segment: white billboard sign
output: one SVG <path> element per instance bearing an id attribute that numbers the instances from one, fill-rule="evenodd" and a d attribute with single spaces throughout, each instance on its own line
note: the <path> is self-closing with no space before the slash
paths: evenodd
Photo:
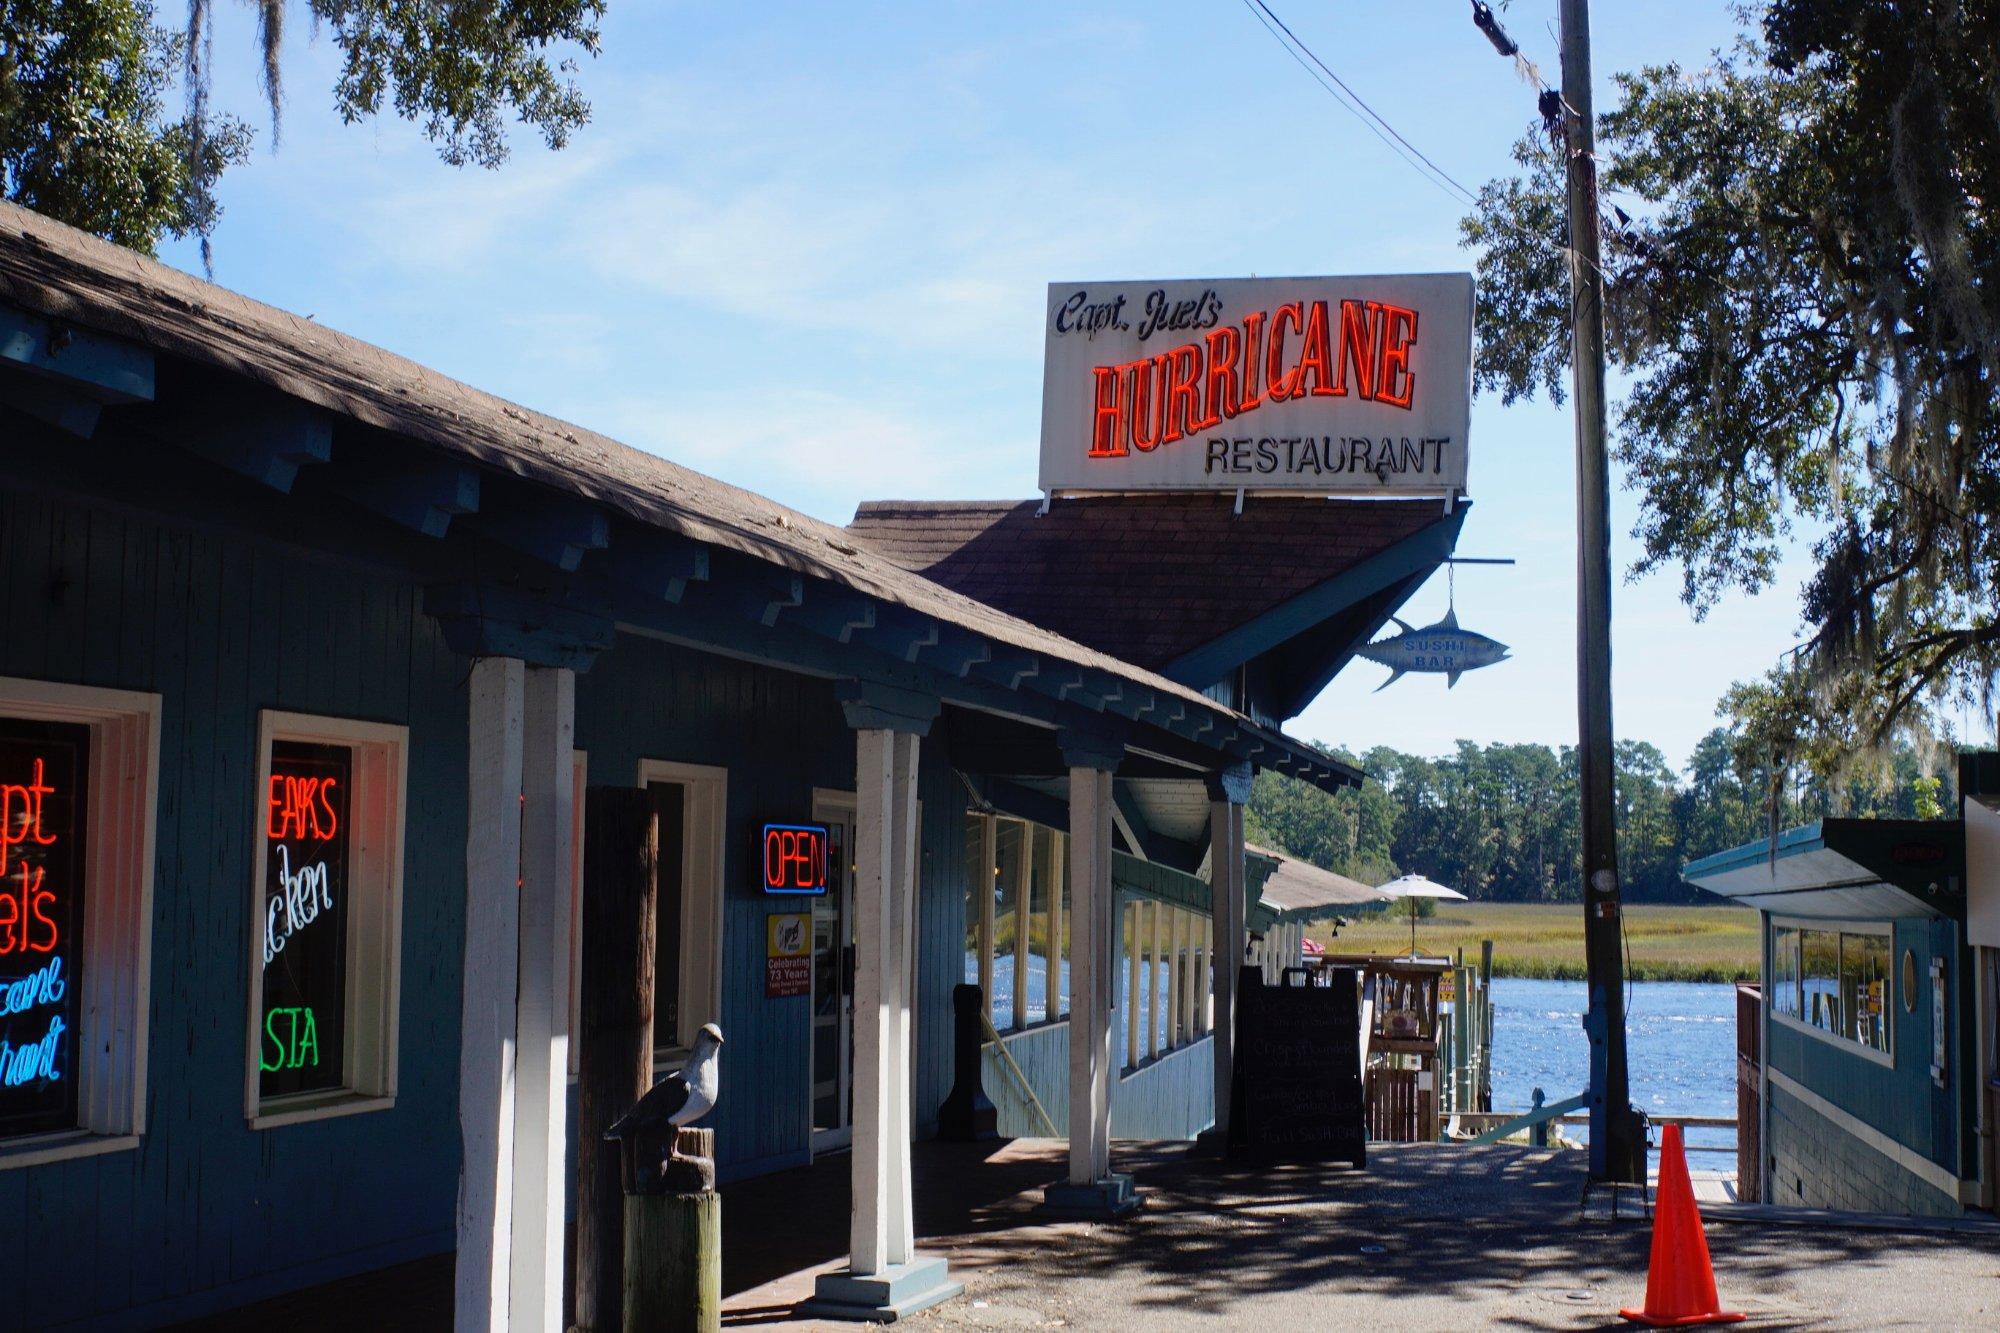
<path id="1" fill-rule="evenodd" d="M 1040 477 L 1044 491 L 1292 490 L 1331 495 L 1452 495 L 1466 488 L 1473 298 L 1471 274 L 1443 274 L 1051 284 L 1048 294 Z"/>

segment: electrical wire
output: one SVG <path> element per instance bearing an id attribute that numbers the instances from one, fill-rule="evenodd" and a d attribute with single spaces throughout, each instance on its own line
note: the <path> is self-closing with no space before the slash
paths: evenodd
<path id="1" fill-rule="evenodd" d="M 1425 155 L 1349 87 L 1307 44 L 1303 42 L 1263 0 L 1241 0 L 1245 7 L 1309 75 L 1378 138 L 1415 170 L 1457 200 L 1468 205 L 1476 203 L 1476 195 Z"/>

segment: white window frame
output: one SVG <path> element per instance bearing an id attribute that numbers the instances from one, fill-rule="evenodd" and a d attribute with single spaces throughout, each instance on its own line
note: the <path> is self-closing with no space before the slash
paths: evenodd
<path id="1" fill-rule="evenodd" d="M 1880 1051 L 1842 1033 L 1832 1032 L 1813 1024 L 1805 1017 L 1803 1003 L 1799 1017 L 1778 1012 L 1774 1006 L 1767 1006 L 1770 1020 L 1778 1026 L 1806 1034 L 1837 1049 L 1888 1068 L 1895 1068 L 1897 1048 L 1894 1014 L 1900 982 L 1893 922 L 1843 920 L 1772 916 L 1770 926 L 1772 936 L 1779 927 L 1842 935 L 1867 935 L 1887 938 L 1890 942 L 1890 965 L 1885 974 L 1884 1017 L 1889 1043 L 1888 1052 Z M 1804 979 L 1803 951 L 1801 947 L 1798 981 L 1802 991 Z"/>
<path id="2" fill-rule="evenodd" d="M 636 785 L 645 790 L 654 782 L 678 783 L 686 789 L 683 813 L 687 835 L 682 841 L 681 968 L 679 1002 L 680 1031 L 670 1034 L 654 1033 L 655 1070 L 678 1067 L 690 1052 L 693 1036 L 703 1024 L 720 1021 L 725 890 L 728 768 L 654 759 L 639 760 Z M 656 931 L 665 929 L 665 923 L 656 922 Z"/>
<path id="3" fill-rule="evenodd" d="M 0 1140 L 0 1170 L 136 1148 L 144 1131 L 150 992 L 151 935 L 159 761 L 161 695 L 0 676 L 0 714 L 10 718 L 83 724 L 90 729 L 85 864 L 82 986 L 73 1051 L 78 1088 L 78 1125 L 73 1128 Z"/>
<path id="4" fill-rule="evenodd" d="M 265 709 L 259 712 L 252 847 L 249 947 L 250 976 L 245 1051 L 245 1117 L 252 1131 L 392 1108 L 395 1104 L 400 1020 L 400 952 L 407 797 L 407 726 Z M 348 819 L 356 834 L 349 842 L 346 985 L 342 1087 L 264 1100 L 259 1083 L 263 1030 L 263 952 L 267 870 L 266 807 L 274 741 L 348 746 L 354 751 Z"/>

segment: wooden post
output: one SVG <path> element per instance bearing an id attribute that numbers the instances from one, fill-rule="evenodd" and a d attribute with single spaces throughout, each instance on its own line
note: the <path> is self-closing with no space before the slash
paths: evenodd
<path id="1" fill-rule="evenodd" d="M 1055 1022 L 1063 1012 L 1061 1001 L 1061 982 L 1066 945 L 1064 937 L 1063 834 L 1050 829 L 1046 844 L 1047 854 L 1044 864 L 1044 873 L 1047 886 L 1047 965 L 1045 1014 L 1048 1021 Z"/>
<path id="2" fill-rule="evenodd" d="M 1125 949 L 1127 978 L 1125 1012 L 1127 1032 L 1125 1065 L 1134 1068 L 1145 1059 L 1140 1046 L 1141 1014 L 1139 997 L 1142 951 L 1140 945 L 1144 909 L 1142 900 L 1128 898 L 1117 915 L 1122 927 L 1118 941 Z M 1114 969 L 1118 966 L 1117 945 L 1113 946 L 1110 964 Z"/>
<path id="3" fill-rule="evenodd" d="M 658 1145 L 639 1137 L 621 1144 L 627 1171 L 623 1204 L 623 1329 L 628 1333 L 719 1333 L 721 1325 L 721 1246 L 720 1199 L 714 1188 L 714 1130 L 683 1128 L 678 1130 L 677 1158 L 660 1170 Z"/>
<path id="4" fill-rule="evenodd" d="M 565 1178 L 567 1150 L 570 928 L 574 864 L 574 670 L 561 667 L 530 667 L 525 671 L 517 984 L 513 1227 L 509 1328 L 518 1332 L 562 1333 L 564 1300 L 563 1239 L 568 1190 Z"/>
<path id="5" fill-rule="evenodd" d="M 1029 965 L 1032 933 L 1031 896 L 1033 825 L 1025 821 L 1014 822 L 1016 833 L 1016 854 L 1011 895 L 1013 906 L 1014 933 L 1013 1002 L 1014 1028 L 1028 1027 L 1028 1004 L 1030 989 Z"/>
<path id="6" fill-rule="evenodd" d="M 1476 1096 L 1478 1109 L 1485 1112 L 1492 1112 L 1491 1060 L 1493 1033 L 1493 1008 L 1491 990 L 1494 944 L 1491 939 L 1481 941 L 1480 975 L 1481 979 L 1481 1055 Z"/>
<path id="7" fill-rule="evenodd" d="M 460 1333 L 503 1333 L 510 1325 L 514 1161 L 516 1012 L 518 966 L 525 666 L 518 658 L 488 657 L 475 662 L 470 680 L 465 932 L 459 1082 L 459 1126 L 462 1151 L 456 1229 L 454 1323 Z"/>
<path id="8" fill-rule="evenodd" d="M 574 1314 L 579 1333 L 622 1328 L 621 1309 L 624 1207 L 617 1152 L 602 1136 L 652 1086 L 657 830 L 650 795 L 642 788 L 592 787 L 586 795 L 585 851 L 579 1032 L 577 1249 Z"/>
<path id="9" fill-rule="evenodd" d="M 1210 813 L 1210 874 L 1213 934 L 1211 957 L 1213 1016 L 1214 1104 L 1213 1129 L 1219 1139 L 1226 1143 L 1229 1129 L 1234 1066 L 1235 1006 L 1240 970 L 1244 963 L 1246 898 L 1244 836 L 1244 806 L 1250 795 L 1251 779 L 1247 764 L 1215 774 L 1209 781 Z"/>
<path id="10" fill-rule="evenodd" d="M 1160 965 L 1165 961 L 1164 946 L 1165 928 L 1164 905 L 1155 899 L 1146 904 L 1151 923 L 1146 969 L 1147 987 L 1147 1051 L 1149 1058 L 1157 1058 L 1163 1050 L 1166 1038 L 1162 1001 L 1163 980 Z M 1171 982 L 1171 966 L 1169 962 L 1165 983 Z"/>
<path id="11" fill-rule="evenodd" d="M 1112 775 L 1109 768 L 1070 763 L 1071 872 L 1073 924 L 1076 943 L 1070 1035 L 1070 1077 L 1069 1094 L 1070 1184 L 1091 1186 L 1109 1176 L 1110 1016 L 1116 949 L 1112 928 L 1111 843 Z"/>
<path id="12" fill-rule="evenodd" d="M 990 1005 L 994 998 L 994 982 L 996 942 L 996 926 L 995 895 L 997 880 L 998 848 L 997 817 L 988 814 L 981 817 L 980 840 L 981 869 L 978 884 L 979 897 L 978 910 L 980 952 L 978 963 L 978 985 Z"/>

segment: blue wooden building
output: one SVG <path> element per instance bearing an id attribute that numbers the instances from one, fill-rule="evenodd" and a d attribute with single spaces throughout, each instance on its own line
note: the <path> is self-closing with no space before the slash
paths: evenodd
<path id="1" fill-rule="evenodd" d="M 1983 1090 L 1991 1074 L 1991 1036 L 1978 1036 L 1980 1006 L 1992 1004 L 1968 938 L 1966 820 L 1828 819 L 1688 864 L 1683 875 L 1694 884 L 1759 911 L 1763 937 L 1759 1143 L 1761 1200 L 1772 1204 L 1866 1212 L 1946 1216 L 1993 1205 Z"/>
<path id="2" fill-rule="evenodd" d="M 1111 1165 L 1112 1136 L 1182 1137 L 1226 1116 L 1233 987 L 1269 868 L 1243 848 L 1243 800 L 1258 768 L 1333 789 L 1362 776 L 1280 731 L 1451 550 L 1466 509 L 1421 502 L 1269 501 L 1235 515 L 1227 498 L 1067 501 L 1042 520 L 1027 506 L 871 506 L 847 529 L 825 524 L 16 209 L 0 215 L 0 1120 L 0 1327 L 144 1327 L 416 1257 L 455 1250 L 460 1328 L 562 1328 L 570 1163 L 583 791 L 596 784 L 648 790 L 661 836 L 654 1042 L 663 1069 L 713 1020 L 729 1041 L 716 1127 L 725 1174 L 774 1171 L 847 1150 L 856 1186 L 851 1266 L 824 1290 L 837 1312 L 920 1304 L 952 1289 L 943 1263 L 915 1253 L 909 1213 L 910 1138 L 931 1132 L 950 1077 L 950 988 L 981 981 L 1017 1064 L 1038 1069 L 1048 1130 L 1072 1138 L 1069 1202 L 1116 1211 L 1130 1191 Z M 827 838 L 828 893 L 773 895 L 759 830 L 804 825 Z"/>

